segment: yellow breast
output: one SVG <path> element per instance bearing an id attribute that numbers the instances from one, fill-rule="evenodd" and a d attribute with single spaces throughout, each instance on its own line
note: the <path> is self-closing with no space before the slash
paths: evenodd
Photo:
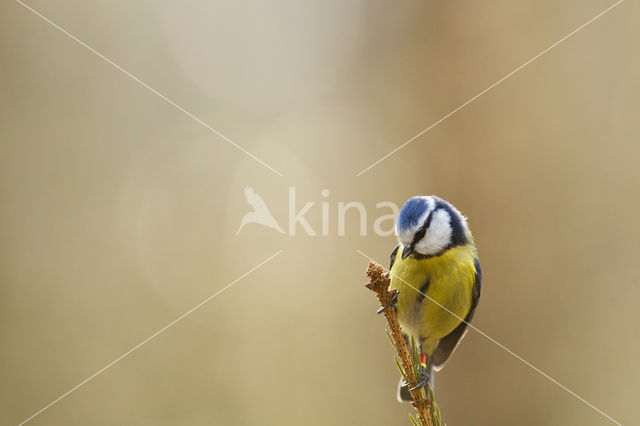
<path id="1" fill-rule="evenodd" d="M 447 335 L 465 318 L 472 305 L 472 294 L 476 273 L 474 263 L 476 253 L 473 245 L 465 245 L 452 248 L 439 256 L 425 259 L 401 258 L 402 246 L 398 249 L 391 273 L 390 289 L 396 289 L 400 292 L 397 305 L 398 314 L 400 323 L 406 333 L 423 343 L 423 351 L 429 355 L 434 350 L 438 340 Z M 427 297 L 420 294 L 417 290 L 423 291 Z"/>

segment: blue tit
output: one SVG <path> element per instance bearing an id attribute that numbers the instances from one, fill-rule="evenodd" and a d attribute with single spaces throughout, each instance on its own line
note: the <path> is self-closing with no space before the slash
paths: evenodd
<path id="1" fill-rule="evenodd" d="M 441 369 L 463 337 L 478 305 L 481 289 L 481 271 L 476 248 L 465 217 L 450 203 L 435 196 L 419 196 L 409 199 L 401 208 L 395 228 L 399 244 L 391 254 L 390 287 L 399 291 L 396 307 L 400 324 L 407 339 L 414 338 L 419 349 L 428 359 L 423 376 L 433 384 L 433 372 Z M 398 398 L 402 401 L 412 401 L 406 386 L 401 384 Z"/>

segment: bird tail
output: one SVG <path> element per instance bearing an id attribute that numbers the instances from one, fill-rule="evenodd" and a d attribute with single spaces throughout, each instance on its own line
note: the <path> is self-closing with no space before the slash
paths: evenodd
<path id="1" fill-rule="evenodd" d="M 405 384 L 403 379 L 401 378 L 399 383 L 397 397 L 399 402 L 412 402 L 413 399 L 409 391 L 409 386 Z M 428 382 L 432 389 L 434 388 L 434 369 L 432 364 L 427 367 L 428 375 Z"/>

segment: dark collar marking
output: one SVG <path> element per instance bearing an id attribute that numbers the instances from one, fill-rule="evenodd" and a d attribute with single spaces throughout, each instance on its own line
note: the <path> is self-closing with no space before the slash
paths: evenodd
<path id="1" fill-rule="evenodd" d="M 450 204 L 445 201 L 440 199 L 436 203 L 435 209 L 442 209 L 448 212 L 450 217 L 451 235 L 451 242 L 449 246 L 445 248 L 445 250 L 457 246 L 466 244 L 468 241 L 462 221 L 458 214 L 454 211 Z"/>
<path id="2" fill-rule="evenodd" d="M 438 199 L 424 226 L 417 231 L 411 244 L 412 249 L 416 243 L 423 237 L 430 222 L 432 213 L 440 209 L 447 211 L 450 217 L 451 237 L 451 243 L 437 253 L 428 255 L 413 252 L 410 257 L 417 259 L 426 259 L 440 256 L 450 249 L 459 246 L 465 245 L 469 241 L 465 233 L 465 230 L 460 217 L 453 209 L 449 203 L 441 199 Z M 424 232 L 420 232 L 424 229 Z"/>

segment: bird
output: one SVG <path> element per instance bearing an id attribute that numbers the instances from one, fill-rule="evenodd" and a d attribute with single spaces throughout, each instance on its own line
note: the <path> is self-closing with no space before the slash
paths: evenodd
<path id="1" fill-rule="evenodd" d="M 395 232 L 399 243 L 391 254 L 389 273 L 390 281 L 389 289 L 398 291 L 393 303 L 397 313 L 399 322 L 408 342 L 414 339 L 420 353 L 425 355 L 427 360 L 423 365 L 421 382 L 411 389 L 401 380 L 397 395 L 400 401 L 412 401 L 410 390 L 423 386 L 428 381 L 433 388 L 434 372 L 441 370 L 466 333 L 478 305 L 481 291 L 482 274 L 476 246 L 465 217 L 450 203 L 436 196 L 413 196 L 402 206 L 396 221 Z"/>

